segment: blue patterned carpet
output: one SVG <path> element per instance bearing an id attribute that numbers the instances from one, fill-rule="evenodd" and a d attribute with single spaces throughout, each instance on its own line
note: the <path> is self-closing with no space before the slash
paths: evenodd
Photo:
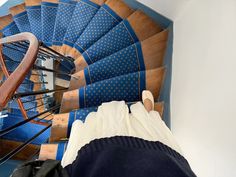
<path id="1" fill-rule="evenodd" d="M 96 111 L 98 105 L 104 102 L 115 100 L 124 100 L 127 102 L 133 102 L 141 100 L 141 96 L 142 90 L 146 89 L 146 71 L 141 43 L 131 24 L 127 20 L 120 17 L 118 13 L 107 4 L 99 5 L 89 0 L 74 1 L 72 0 L 60 0 L 59 3 L 42 2 L 39 6 L 26 6 L 26 11 L 20 13 L 11 18 L 13 21 L 1 30 L 4 36 L 8 36 L 23 32 L 32 32 L 37 38 L 48 46 L 58 46 L 67 45 L 74 48 L 81 53 L 88 65 L 83 71 L 86 79 L 86 86 L 78 89 L 79 96 L 78 103 L 82 109 L 70 112 L 67 136 L 69 136 L 73 121 L 77 119 L 84 121 L 88 113 L 92 111 Z M 24 141 L 28 139 L 33 135 L 45 127 L 29 123 L 18 128 L 14 131 L 4 136 L 4 138 L 19 141 Z M 171 55 L 172 49 L 170 44 L 168 53 L 164 59 L 164 64 L 167 68 L 168 79 L 164 84 L 162 92 L 159 101 L 165 101 L 167 106 L 165 108 L 166 119 L 168 122 L 169 116 L 169 96 L 171 64 Z M 133 1 L 129 1 L 127 6 L 131 6 L 134 10 L 141 8 L 154 19 L 156 19 L 156 24 L 162 26 L 164 30 L 169 27 L 172 23 L 168 20 L 160 15 L 144 7 L 138 3 Z M 8 106 L 14 110 L 8 117 L 4 119 L 2 129 L 15 124 L 23 119 L 16 102 L 11 102 Z M 3 55 L 16 61 L 20 62 L 24 56 L 21 52 L 3 47 Z M 59 66 L 59 70 L 63 72 L 73 71 L 75 67 L 74 63 L 70 63 L 65 60 Z M 46 142 L 50 135 L 50 129 L 32 143 L 39 144 Z M 62 154 L 67 144 L 62 142 L 59 149 L 57 159 L 61 159 Z M 18 90 L 19 92 L 32 91 L 33 84 L 28 87 L 21 85 Z M 14 71 L 17 66 L 11 61 L 6 64 L 10 70 Z M 26 108 L 34 107 L 36 102 L 25 104 Z M 63 75 L 58 75 L 61 79 L 70 80 L 70 77 Z M 30 115 L 34 115 L 38 112 L 33 109 Z M 25 100 L 30 100 L 34 97 L 26 97 Z M 30 82 L 28 77 L 24 82 Z"/>

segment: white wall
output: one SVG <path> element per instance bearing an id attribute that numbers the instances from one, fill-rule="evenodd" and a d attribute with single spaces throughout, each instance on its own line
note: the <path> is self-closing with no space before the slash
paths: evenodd
<path id="1" fill-rule="evenodd" d="M 43 75 L 44 74 L 48 75 L 44 77 L 44 81 L 49 83 L 45 85 L 46 89 L 52 90 L 55 89 L 54 86 L 54 82 L 53 77 L 54 79 L 54 73 L 50 72 L 43 71 Z M 42 62 L 42 64 L 43 66 L 50 69 L 54 69 L 53 63 L 53 59 L 48 59 Z M 47 95 L 53 96 L 54 93 L 48 93 Z"/>
<path id="2" fill-rule="evenodd" d="M 192 1 L 185 10 L 185 12 L 175 20 L 173 67 L 173 77 L 171 98 L 172 116 L 172 129 L 183 149 L 193 168 L 200 177 L 231 177 L 236 176 L 236 137 L 236 59 L 236 0 L 201 0 L 199 1 Z"/>
<path id="3" fill-rule="evenodd" d="M 201 177 L 232 177 L 236 176 L 236 88 L 236 0 L 193 0 L 182 4 L 182 6 L 176 5 L 177 2 L 168 5 L 163 11 L 159 9 L 163 7 L 157 7 L 157 1 L 147 1 L 148 5 L 158 11 L 164 12 L 166 16 L 171 17 L 174 21 L 174 42 L 173 65 L 171 98 L 172 130 L 196 174 Z M 171 9 L 178 9 L 173 14 Z M 143 3 L 147 2 L 143 0 Z"/>
<path id="4" fill-rule="evenodd" d="M 183 10 L 188 3 L 189 1 L 193 1 L 191 0 L 137 0 L 141 3 L 144 4 L 149 7 L 155 10 L 159 13 L 173 20 L 176 19 Z"/>

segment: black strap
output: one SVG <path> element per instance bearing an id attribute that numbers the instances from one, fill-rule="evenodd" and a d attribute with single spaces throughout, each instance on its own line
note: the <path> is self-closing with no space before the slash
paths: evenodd
<path id="1" fill-rule="evenodd" d="M 36 177 L 45 177 L 51 172 L 53 171 L 51 170 L 55 170 L 58 165 L 60 165 L 60 161 L 54 160 L 46 160 L 42 165 L 41 167 L 35 176 Z"/>

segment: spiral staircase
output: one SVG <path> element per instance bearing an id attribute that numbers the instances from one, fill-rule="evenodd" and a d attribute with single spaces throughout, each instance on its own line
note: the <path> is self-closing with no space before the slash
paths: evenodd
<path id="1" fill-rule="evenodd" d="M 165 75 L 168 71 L 164 61 L 169 43 L 170 30 L 165 26 L 154 20 L 142 10 L 132 7 L 122 0 L 25 0 L 24 3 L 14 6 L 9 9 L 10 14 L 0 17 L 0 26 L 2 38 L 0 42 L 1 46 L 1 66 L 0 77 L 1 81 L 0 94 L 6 100 L 0 101 L 2 113 L 2 126 L 0 130 L 2 153 L 1 164 L 10 158 L 16 157 L 18 153 L 25 152 L 20 156 L 24 160 L 38 153 L 40 145 L 39 159 L 61 159 L 65 150 L 73 121 L 79 119 L 83 121 L 90 112 L 95 111 L 101 103 L 116 100 L 125 100 L 128 105 L 141 100 L 142 90 L 150 90 L 156 99 L 155 109 L 162 114 L 165 106 L 164 99 L 159 96 L 164 89 Z M 47 61 L 54 67 L 47 68 Z M 46 73 L 51 73 L 50 77 Z"/>

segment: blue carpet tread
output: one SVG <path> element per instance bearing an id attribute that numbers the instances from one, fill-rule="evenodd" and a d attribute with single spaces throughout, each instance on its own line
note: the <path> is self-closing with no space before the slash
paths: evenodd
<path id="1" fill-rule="evenodd" d="M 9 25 L 2 29 L 2 34 L 3 32 L 4 36 L 10 36 L 16 34 L 20 33 L 19 32 L 19 30 L 16 24 L 14 23 L 16 22 L 11 22 Z"/>
<path id="2" fill-rule="evenodd" d="M 41 5 L 37 5 L 33 6 L 26 6 L 28 17 L 30 24 L 32 33 L 41 41 L 42 39 L 42 31 L 41 14 Z"/>
<path id="3" fill-rule="evenodd" d="M 91 65 L 84 69 L 84 73 L 86 81 L 86 85 L 100 81 L 118 76 L 127 74 L 140 71 L 144 71 L 145 69 L 142 52 L 141 45 L 139 42 L 136 43 L 120 51 L 101 60 Z"/>
<path id="4" fill-rule="evenodd" d="M 6 36 L 10 36 L 16 34 L 20 32 L 16 24 L 13 19 L 12 15 L 10 14 L 5 16 L 0 17 L 0 29 L 3 35 Z"/>
<path id="5" fill-rule="evenodd" d="M 14 35 L 20 33 L 20 31 L 17 26 L 13 19 L 12 15 L 10 14 L 2 17 L 0 17 L 0 21 L 2 22 L 0 26 L 1 30 L 4 36 L 9 36 Z M 17 62 L 13 62 L 7 61 L 7 66 L 11 72 L 14 71 L 18 64 L 16 63 L 19 62 L 23 59 L 24 56 L 22 52 L 17 51 L 13 49 L 8 49 L 10 48 L 3 47 L 3 52 L 5 59 L 9 59 L 9 58 Z M 4 24 L 3 22 L 4 20 Z"/>
<path id="6" fill-rule="evenodd" d="M 22 85 L 21 84 L 17 90 L 19 93 L 30 92 L 33 90 L 24 86 L 26 85 L 23 84 Z"/>
<path id="7" fill-rule="evenodd" d="M 13 71 L 18 67 L 19 63 L 14 62 L 10 60 L 5 60 L 5 63 L 7 70 L 12 72 Z M 9 58 L 5 56 L 5 59 Z"/>
<path id="8" fill-rule="evenodd" d="M 38 102 L 33 102 L 35 101 L 31 102 L 23 103 L 25 109 L 28 109 L 33 108 L 33 109 L 30 110 L 36 112 L 37 111 L 36 108 L 34 108 L 32 107 L 36 107 L 37 103 Z M 14 109 L 20 109 L 18 105 L 17 101 L 12 101 L 8 103 L 8 107 Z"/>
<path id="9" fill-rule="evenodd" d="M 117 52 L 94 63 L 86 67 L 85 69 L 75 73 L 72 75 L 79 79 L 76 80 L 74 77 L 71 78 L 70 89 L 76 89 L 86 85 L 114 77 L 131 73 L 146 70 L 154 69 L 162 66 L 164 62 L 164 59 L 166 52 L 168 36 L 168 30 L 164 30 L 156 34 L 145 40 L 131 45 Z"/>
<path id="10" fill-rule="evenodd" d="M 141 92 L 146 89 L 145 85 L 145 72 L 138 72 L 140 73 L 135 73 L 118 77 L 117 77 L 92 84 L 78 90 L 79 94 L 79 102 L 80 108 L 97 106 L 103 103 L 104 102 L 108 102 L 114 100 L 123 100 L 127 102 L 132 102 L 141 100 Z"/>
<path id="11" fill-rule="evenodd" d="M 30 24 L 28 18 L 27 12 L 26 11 L 21 13 L 17 15 L 16 15 L 13 17 L 15 22 L 17 26 L 21 33 L 22 32 L 31 32 L 31 29 Z"/>
<path id="12" fill-rule="evenodd" d="M 22 85 L 28 89 L 32 91 L 34 87 L 34 82 L 26 78 L 23 82 Z"/>
<path id="13" fill-rule="evenodd" d="M 22 117 L 22 116 L 21 109 L 20 111 L 17 107 L 17 109 L 15 108 L 11 108 L 9 113 L 14 116 L 18 117 Z M 27 113 L 28 117 L 32 117 L 38 114 L 38 112 L 34 111 L 28 111 Z"/>
<path id="14" fill-rule="evenodd" d="M 9 9 L 10 12 L 13 16 L 13 18 L 20 32 L 31 32 L 30 24 L 28 19 L 28 15 L 26 10 L 25 8 L 25 4 L 23 3 L 18 5 L 17 5 Z"/>
<path id="15" fill-rule="evenodd" d="M 125 75 L 119 76 L 105 80 L 100 81 L 74 90 L 65 92 L 63 96 L 61 108 L 61 113 L 69 112 L 74 109 L 89 107 L 95 107 L 100 105 L 101 103 L 115 100 L 120 101 L 118 100 L 123 100 L 127 102 L 133 102 L 141 100 L 141 95 L 142 91 L 146 89 L 151 91 L 153 94 L 155 99 L 158 99 L 163 82 L 165 74 L 165 67 L 161 67 L 156 69 L 143 71 L 132 73 Z"/>
<path id="16" fill-rule="evenodd" d="M 52 43 L 53 41 L 53 45 L 60 46 L 63 44 L 63 40 L 65 36 L 68 26 L 68 25 L 70 22 L 71 21 L 74 10 L 75 7 L 77 2 L 76 1 L 64 0 L 60 0 L 59 3 L 56 18 L 54 29 L 53 38 Z"/>
<path id="17" fill-rule="evenodd" d="M 23 142 L 29 139 L 45 127 L 45 126 L 31 123 L 27 123 L 19 127 L 7 134 L 2 137 L 4 139 Z M 3 126 L 2 129 L 4 129 L 14 125 L 19 122 L 25 120 L 21 117 L 9 114 L 8 117 L 4 118 L 3 122 Z M 32 144 L 40 145 L 41 144 L 47 142 L 48 139 L 50 135 L 50 129 L 49 129 L 46 131 L 34 140 L 33 139 Z"/>
<path id="18" fill-rule="evenodd" d="M 98 61 L 99 60 L 127 47 L 132 44 L 139 41 L 142 41 L 162 31 L 163 29 L 154 21 L 149 17 L 139 10 L 138 10 L 131 14 L 127 19 L 126 19 L 122 21 L 108 32 L 108 33 L 101 38 L 85 51 L 80 57 L 75 60 L 76 70 L 77 71 L 79 71 L 85 68 L 86 66 Z"/>
<path id="19" fill-rule="evenodd" d="M 26 88 L 28 90 L 32 90 L 34 86 L 34 82 L 30 80 L 31 73 L 28 73 L 22 83 L 21 86 L 22 87 Z M 6 60 L 6 62 L 5 60 L 6 67 L 10 74 L 14 72 L 17 67 L 18 67 L 19 63 L 16 63 L 12 61 L 7 60 L 8 56 L 7 58 L 4 54 L 4 56 Z M 4 78 L 5 80 L 5 77 Z"/>
<path id="20" fill-rule="evenodd" d="M 30 111 L 32 111 L 37 112 L 37 108 L 34 108 L 37 106 L 37 102 L 36 101 L 32 101 L 32 102 L 23 103 L 25 109 L 30 109 Z M 34 109 L 31 109 L 32 108 Z"/>
<path id="21" fill-rule="evenodd" d="M 85 59 L 87 64 L 89 65 L 99 60 L 116 52 L 138 41 L 138 39 L 134 32 L 132 28 L 126 20 L 123 20 L 122 22 L 115 27 L 99 40 L 94 44 L 87 50 L 83 54 L 84 59 Z"/>
<path id="22" fill-rule="evenodd" d="M 70 62 L 66 60 L 61 60 L 58 67 L 58 70 L 61 72 L 70 74 L 74 69 L 75 68 L 74 63 Z M 58 77 L 62 79 L 70 81 L 71 77 L 63 74 L 57 74 L 57 78 Z"/>
<path id="23" fill-rule="evenodd" d="M 62 160 L 62 158 L 66 150 L 68 143 L 68 141 L 65 141 L 58 143 L 58 147 L 56 155 L 56 160 Z"/>
<path id="24" fill-rule="evenodd" d="M 82 53 L 93 44 L 100 38 L 104 35 L 111 29 L 119 23 L 122 19 L 106 5 L 104 4 L 99 10 L 87 27 L 80 37 L 79 37 L 74 46 L 80 53 Z M 110 10 L 110 14 L 109 12 Z"/>
<path id="25" fill-rule="evenodd" d="M 108 1 L 103 5 L 101 7 L 83 32 L 76 42 L 77 43 L 73 46 L 81 53 L 82 53 L 103 36 L 125 18 L 133 12 L 134 11 L 121 1 L 113 0 L 109 1 Z M 115 8 L 119 7 L 119 11 Z M 119 2 L 118 3 L 118 4 L 115 3 Z"/>
<path id="26" fill-rule="evenodd" d="M 58 152 L 56 154 L 56 160 L 62 160 L 63 154 L 64 154 L 67 147 L 68 142 L 66 141 L 61 141 L 63 142 L 59 142 L 58 145 Z"/>
<path id="27" fill-rule="evenodd" d="M 58 3 L 43 2 L 41 3 L 41 7 L 42 25 L 42 40 L 47 46 L 51 46 L 52 44 L 53 35 L 55 22 L 56 22 L 56 18 L 58 7 Z"/>
<path id="28" fill-rule="evenodd" d="M 24 56 L 25 55 L 21 52 L 17 51 L 16 50 L 5 47 L 3 47 L 3 52 L 5 59 L 11 63 L 13 66 L 14 64 L 14 66 L 19 64 L 19 62 L 21 62 Z M 11 61 L 12 60 L 14 61 Z"/>
<path id="29" fill-rule="evenodd" d="M 96 13 L 100 7 L 100 6 L 96 4 L 91 1 L 87 0 L 82 0 L 77 3 L 75 8 L 74 11 L 71 22 L 69 26 L 65 35 L 64 42 L 64 44 L 69 45 L 67 46 L 73 47 L 77 39 L 82 33 L 93 17 Z"/>

